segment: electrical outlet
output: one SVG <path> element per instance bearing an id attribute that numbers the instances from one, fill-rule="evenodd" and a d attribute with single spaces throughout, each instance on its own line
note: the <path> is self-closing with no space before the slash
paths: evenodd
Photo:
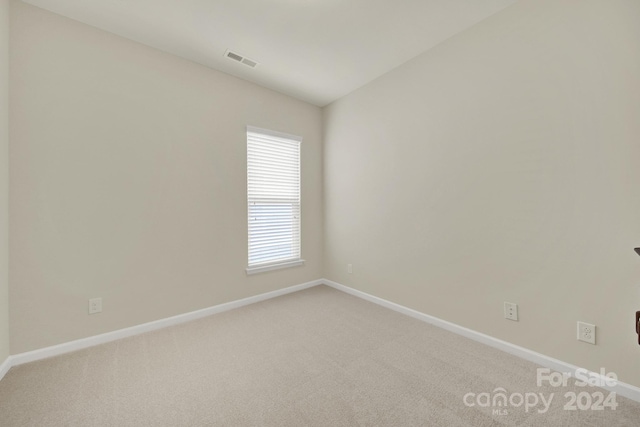
<path id="1" fill-rule="evenodd" d="M 577 340 L 585 342 L 595 345 L 596 341 L 596 326 L 594 325 L 579 321 L 577 323 Z"/>
<path id="2" fill-rule="evenodd" d="M 347 270 L 349 274 L 352 274 L 353 272 L 352 264 L 347 264 Z"/>
<path id="3" fill-rule="evenodd" d="M 509 320 L 518 321 L 518 308 L 517 304 L 514 303 L 504 302 L 504 317 Z"/>
<path id="4" fill-rule="evenodd" d="M 89 299 L 89 314 L 93 314 L 102 312 L 102 298 L 92 298 L 94 299 Z"/>

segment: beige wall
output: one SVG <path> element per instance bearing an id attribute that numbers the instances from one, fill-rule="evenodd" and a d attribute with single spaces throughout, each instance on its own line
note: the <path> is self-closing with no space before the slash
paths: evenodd
<path id="1" fill-rule="evenodd" d="M 9 133 L 8 127 L 9 103 L 8 85 L 9 81 L 9 0 L 0 0 L 0 365 L 7 358 L 9 354 L 8 273 L 9 248 L 8 237 L 8 184 L 9 174 L 8 165 Z"/>
<path id="2" fill-rule="evenodd" d="M 18 353 L 122 328 L 321 278 L 322 233 L 321 180 L 321 109 L 305 103 L 17 1 L 12 7 L 11 54 L 11 234 L 11 353 Z M 302 136 L 303 255 L 306 266 L 247 277 L 246 186 L 246 128 L 247 124 Z M 104 311 L 96 315 L 87 315 L 88 298 L 103 297 Z"/>
<path id="3" fill-rule="evenodd" d="M 640 2 L 633 0 L 523 0 L 329 106 L 325 111 L 325 275 L 329 279 L 556 358 L 594 370 L 616 371 L 622 380 L 640 387 L 640 353 L 633 327 L 634 312 L 640 309 L 640 258 L 632 251 L 640 242 Z M 576 323 L 578 319 L 597 324 L 598 344 L 594 346 L 576 341 Z M 514 322 L 503 319 L 502 301 L 519 303 L 521 320 Z M 347 274 L 346 264 L 353 263 L 353 274 Z"/>

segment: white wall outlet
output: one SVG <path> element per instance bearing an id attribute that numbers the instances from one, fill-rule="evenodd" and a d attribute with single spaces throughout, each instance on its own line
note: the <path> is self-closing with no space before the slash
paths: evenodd
<path id="1" fill-rule="evenodd" d="M 579 321 L 577 323 L 577 340 L 585 342 L 595 345 L 596 341 L 596 326 L 594 325 Z"/>
<path id="2" fill-rule="evenodd" d="M 102 298 L 91 298 L 93 299 L 89 299 L 89 314 L 93 314 L 102 312 Z"/>
<path id="3" fill-rule="evenodd" d="M 353 272 L 352 264 L 347 264 L 347 270 L 349 274 L 352 274 Z"/>
<path id="4" fill-rule="evenodd" d="M 518 308 L 517 304 L 508 302 L 504 302 L 504 317 L 509 320 L 518 321 Z"/>

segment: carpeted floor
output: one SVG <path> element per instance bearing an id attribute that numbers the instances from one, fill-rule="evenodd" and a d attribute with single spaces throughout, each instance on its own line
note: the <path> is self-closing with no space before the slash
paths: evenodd
<path id="1" fill-rule="evenodd" d="M 207 318 L 11 369 L 0 383 L 0 426 L 234 426 L 238 425 L 299 426 L 385 425 L 390 426 L 513 426 L 640 426 L 640 404 L 618 396 L 616 410 L 565 410 L 567 392 L 594 394 L 599 388 L 536 386 L 536 365 L 325 286 L 319 286 Z M 492 406 L 491 398 L 500 391 L 505 388 L 507 406 Z M 541 399 L 534 408 L 533 392 L 547 401 L 553 393 L 553 402 L 546 413 Z M 529 408 L 522 404 L 519 396 L 530 402 Z"/>

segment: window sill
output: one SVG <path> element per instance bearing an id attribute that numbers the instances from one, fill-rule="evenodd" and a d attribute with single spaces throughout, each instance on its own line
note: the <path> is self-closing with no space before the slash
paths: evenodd
<path id="1" fill-rule="evenodd" d="M 262 266 L 250 267 L 246 268 L 247 275 L 251 275 L 260 273 L 279 269 L 295 267 L 299 266 L 304 265 L 305 261 L 301 259 L 297 260 L 279 263 L 266 265 Z"/>

